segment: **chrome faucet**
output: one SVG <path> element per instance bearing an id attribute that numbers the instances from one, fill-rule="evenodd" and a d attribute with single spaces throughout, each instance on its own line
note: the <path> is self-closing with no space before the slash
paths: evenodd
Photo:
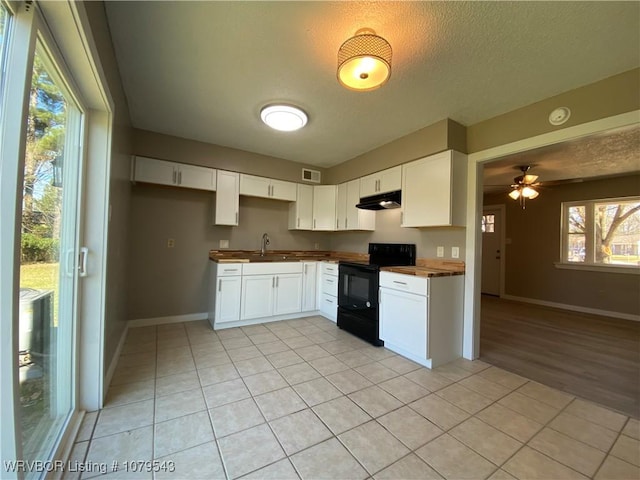
<path id="1" fill-rule="evenodd" d="M 269 237 L 267 233 L 264 233 L 262 237 L 261 253 L 260 254 L 261 256 L 265 256 L 267 247 L 270 243 L 270 241 Z"/>

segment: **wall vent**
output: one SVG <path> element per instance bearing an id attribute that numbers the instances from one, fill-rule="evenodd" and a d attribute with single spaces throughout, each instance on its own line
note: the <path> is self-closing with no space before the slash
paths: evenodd
<path id="1" fill-rule="evenodd" d="M 315 183 L 320 183 L 321 179 L 321 172 L 319 171 L 303 168 L 302 171 L 302 180 Z"/>

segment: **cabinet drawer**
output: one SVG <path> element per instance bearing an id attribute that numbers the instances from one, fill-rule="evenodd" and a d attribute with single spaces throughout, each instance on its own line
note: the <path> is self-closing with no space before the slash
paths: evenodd
<path id="1" fill-rule="evenodd" d="M 218 277 L 225 276 L 238 276 L 242 274 L 242 263 L 224 263 L 222 264 L 216 264 L 216 274 Z"/>
<path id="2" fill-rule="evenodd" d="M 322 294 L 320 300 L 319 310 L 324 313 L 330 317 L 334 319 L 337 314 L 337 299 L 334 297 L 326 294 Z"/>
<path id="3" fill-rule="evenodd" d="M 401 274 L 390 272 L 380 272 L 380 286 L 425 296 L 428 295 L 428 283 L 429 279 L 425 277 Z"/>
<path id="4" fill-rule="evenodd" d="M 323 275 L 322 280 L 322 292 L 325 294 L 330 295 L 337 298 L 338 288 L 338 281 L 337 277 L 335 277 L 328 275 Z"/>
<path id="5" fill-rule="evenodd" d="M 338 276 L 338 264 L 336 263 L 329 263 L 323 262 L 322 265 L 322 273 L 325 274 L 331 275 Z"/>
<path id="6" fill-rule="evenodd" d="M 242 265 L 242 275 L 263 275 L 274 274 L 297 273 L 302 273 L 303 269 L 303 262 L 259 262 L 255 263 L 246 263 Z"/>

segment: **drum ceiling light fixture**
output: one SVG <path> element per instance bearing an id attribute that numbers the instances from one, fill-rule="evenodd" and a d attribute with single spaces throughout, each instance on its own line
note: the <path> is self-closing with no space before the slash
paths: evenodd
<path id="1" fill-rule="evenodd" d="M 354 36 L 350 38 L 341 45 L 338 52 L 338 64 L 337 77 L 340 84 L 349 89 L 359 91 L 370 91 L 378 88 L 387 82 L 391 74 L 391 67 L 392 49 L 390 44 L 383 38 L 377 35 L 375 31 L 369 28 L 363 28 L 356 31 Z"/>

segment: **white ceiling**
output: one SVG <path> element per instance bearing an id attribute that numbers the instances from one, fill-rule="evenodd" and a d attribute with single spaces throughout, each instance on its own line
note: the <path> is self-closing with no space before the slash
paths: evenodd
<path id="1" fill-rule="evenodd" d="M 108 1 L 106 10 L 134 127 L 326 167 L 339 163 L 447 117 L 467 126 L 560 93 L 637 67 L 640 63 L 640 2 L 248 2 Z M 360 27 L 371 27 L 390 42 L 393 49 L 392 74 L 389 83 L 376 91 L 361 93 L 345 90 L 336 80 L 337 48 Z M 273 131 L 260 122 L 259 108 L 276 100 L 300 105 L 309 115 L 309 124 L 302 130 L 291 134 Z"/>

